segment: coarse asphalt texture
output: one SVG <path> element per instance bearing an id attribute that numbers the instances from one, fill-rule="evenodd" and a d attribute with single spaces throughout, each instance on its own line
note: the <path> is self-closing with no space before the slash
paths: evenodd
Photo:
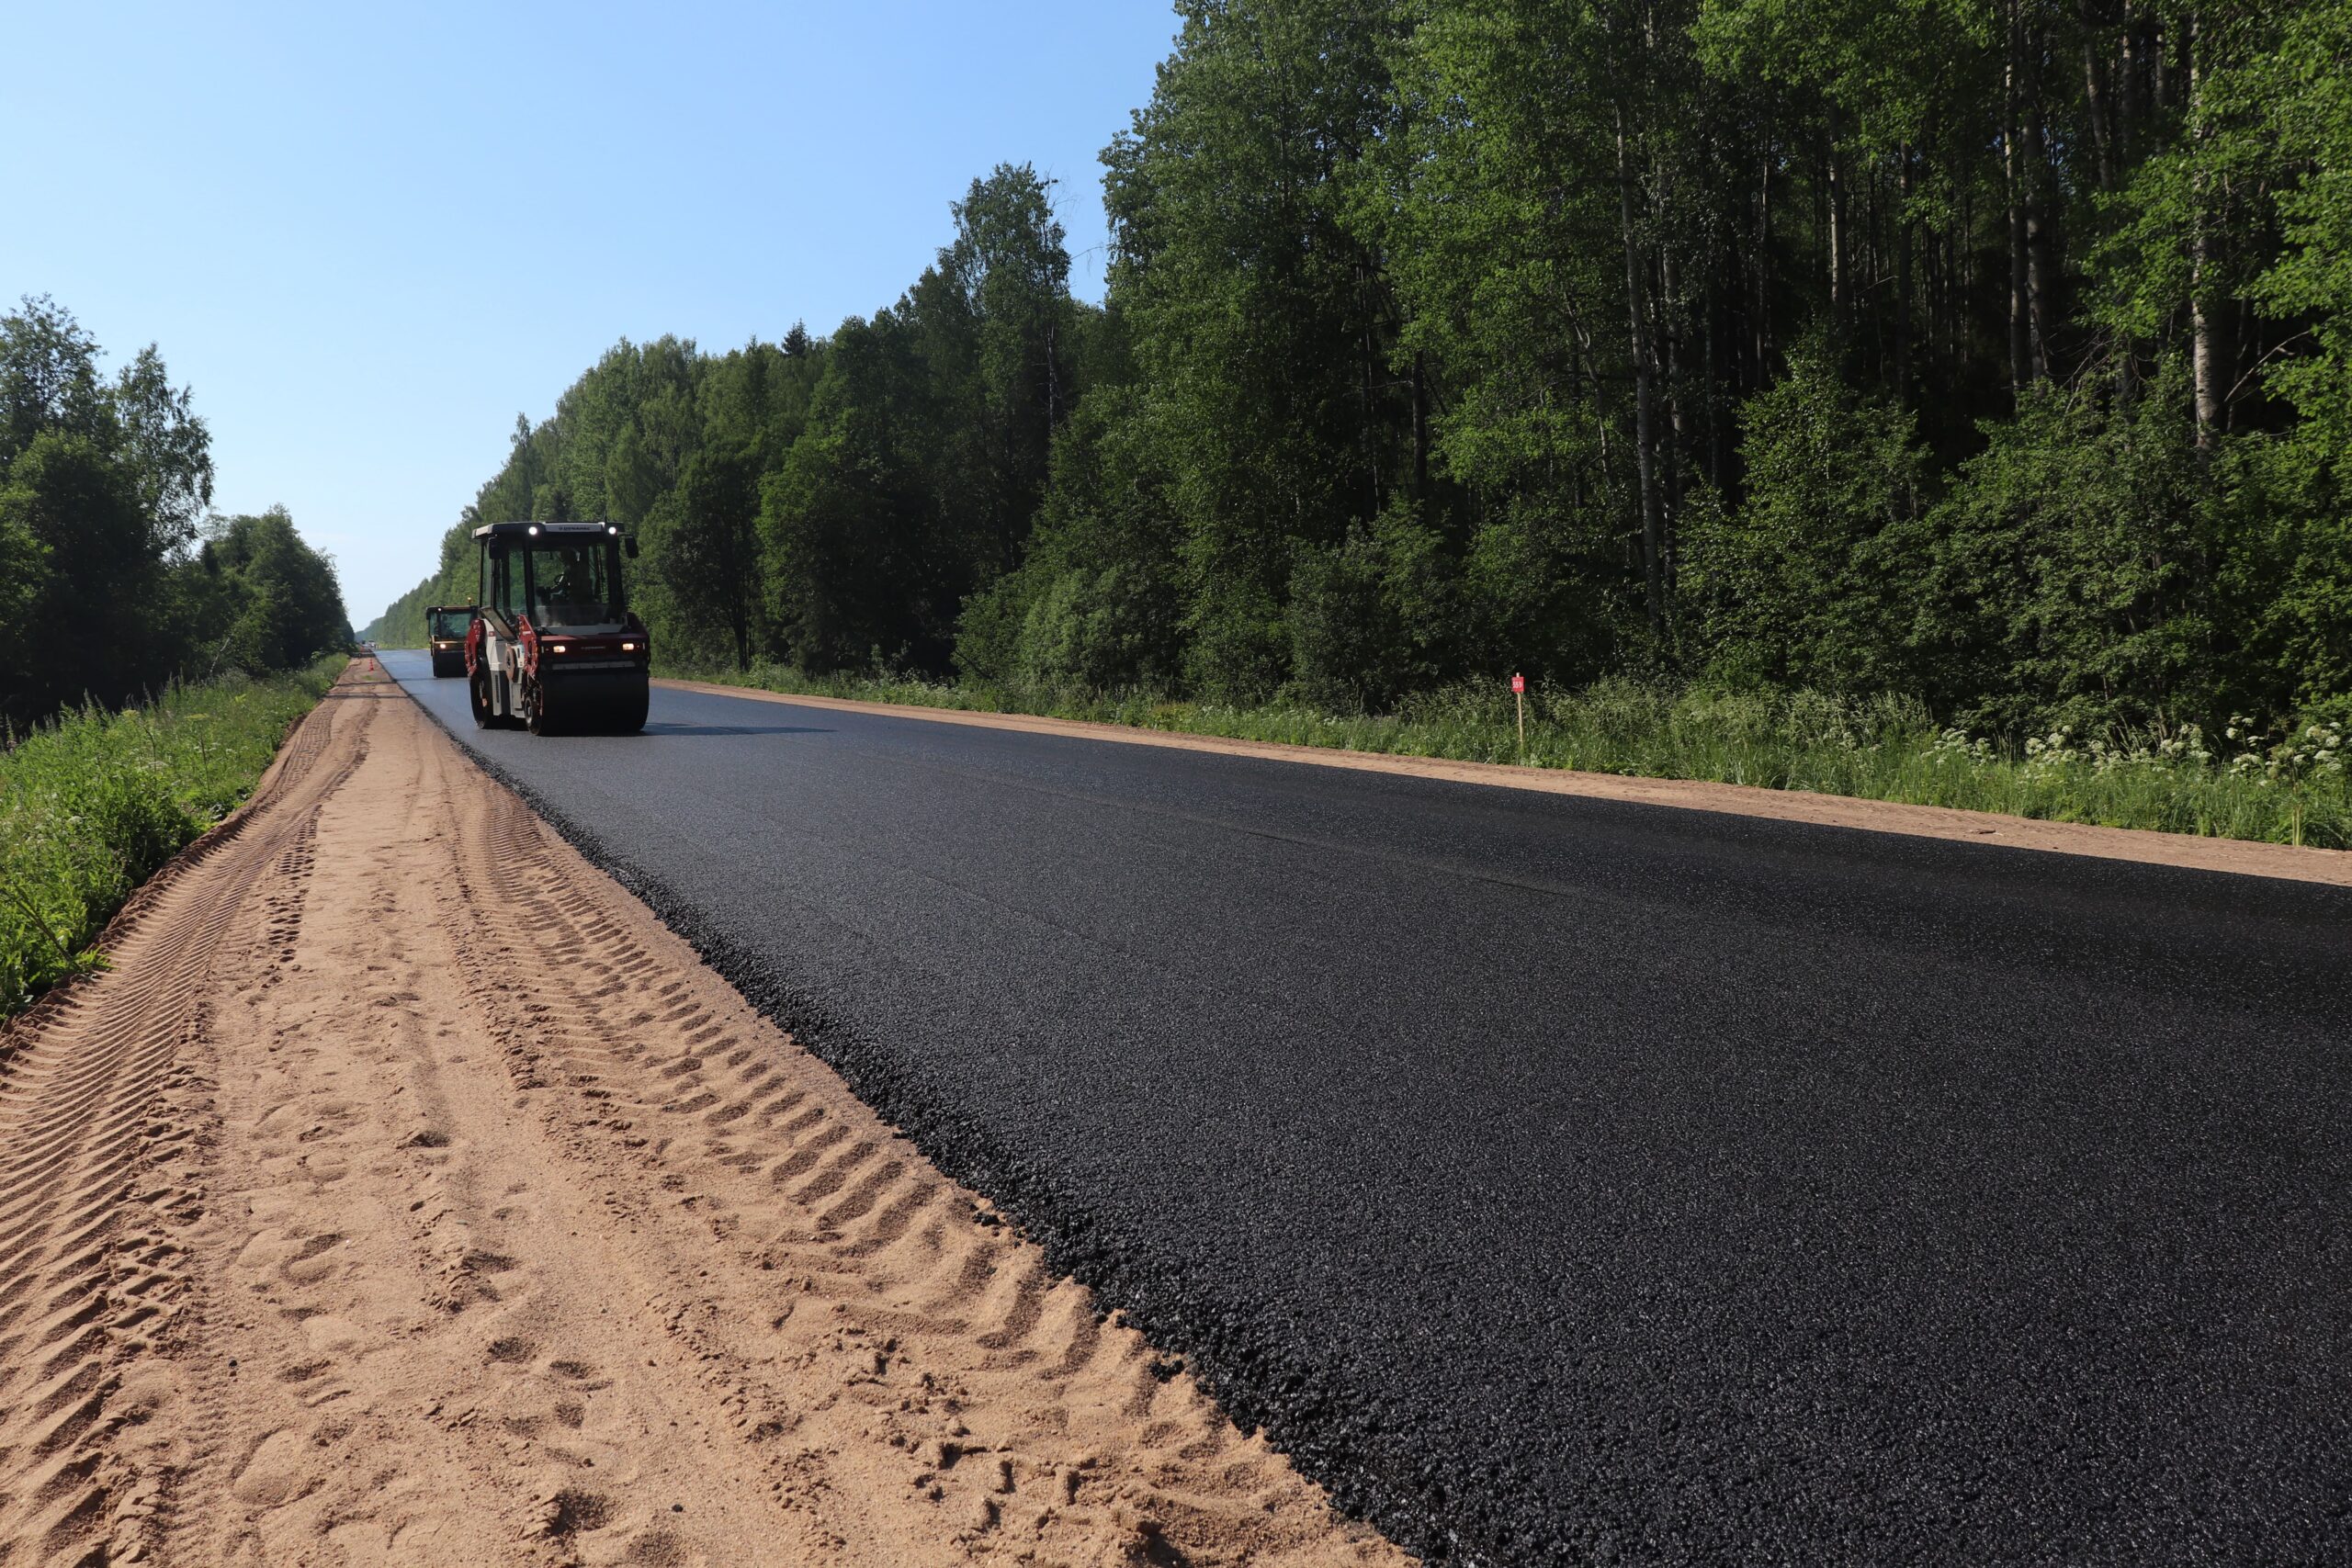
<path id="1" fill-rule="evenodd" d="M 2352 890 L 657 689 L 643 736 L 542 739 L 472 728 L 462 686 L 395 652 L 385 663 L 435 716 L 956 1176 L 974 1184 L 1353 1510 L 1433 1561 L 1487 1563 L 2124 1563 L 2352 1562 Z"/>

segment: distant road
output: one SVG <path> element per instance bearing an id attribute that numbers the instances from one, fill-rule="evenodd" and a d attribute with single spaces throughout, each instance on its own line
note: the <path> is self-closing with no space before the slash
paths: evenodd
<path id="1" fill-rule="evenodd" d="M 424 705 L 708 942 L 753 997 L 817 1027 L 815 1042 L 951 1169 L 994 1194 L 1338 1493 L 1408 1546 L 1497 1562 L 2295 1562 L 2352 1560 L 2352 890 L 659 690 L 643 737 L 551 739 L 472 730 L 461 687 L 395 651 L 384 662 Z"/>

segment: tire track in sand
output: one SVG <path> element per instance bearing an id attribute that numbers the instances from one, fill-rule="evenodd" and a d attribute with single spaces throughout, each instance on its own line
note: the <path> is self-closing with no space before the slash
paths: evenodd
<path id="1" fill-rule="evenodd" d="M 171 1324 L 119 1331 L 97 1375 L 113 1382 L 77 1441 L 90 1476 L 49 1494 L 21 1560 L 132 1553 L 184 1562 L 1170 1563 L 1361 1564 L 1404 1562 L 1387 1542 L 1343 1520 L 1258 1437 L 1244 1438 L 1191 1382 L 950 1181 L 607 879 L 400 697 L 372 705 L 371 745 L 312 759 L 345 781 L 255 840 L 236 899 L 209 903 L 210 973 L 170 1036 L 178 1063 L 110 1136 L 157 1199 L 144 1210 L 49 1159 L 23 1163 L 28 1223 L 56 1258 L 107 1209 L 113 1239 L 171 1271 Z"/>
<path id="2" fill-rule="evenodd" d="M 102 938 L 114 968 L 67 988 L 9 1026 L 0 1064 L 0 1562 L 118 1560 L 139 1546 L 160 1484 L 110 1441 L 127 1419 L 118 1408 L 123 1366 L 173 1319 L 185 1281 L 183 1249 L 167 1233 L 194 1216 L 203 1199 L 191 1182 L 192 1125 L 149 1119 L 199 1009 L 222 936 L 272 858 L 308 834 L 319 807 L 364 761 L 368 724 L 390 692 L 345 679 L 300 725 L 246 807 L 192 846 L 132 898 Z"/>

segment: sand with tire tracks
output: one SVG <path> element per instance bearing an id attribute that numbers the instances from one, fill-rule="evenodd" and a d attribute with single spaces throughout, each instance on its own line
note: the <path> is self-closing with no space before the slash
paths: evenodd
<path id="1" fill-rule="evenodd" d="M 959 1189 L 464 755 L 390 683 L 356 666 L 293 737 L 250 806 L 144 889 L 108 934 L 113 970 L 69 988 L 0 1034 L 0 1562 L 1361 1564 L 1405 1562 L 1222 1413 Z"/>

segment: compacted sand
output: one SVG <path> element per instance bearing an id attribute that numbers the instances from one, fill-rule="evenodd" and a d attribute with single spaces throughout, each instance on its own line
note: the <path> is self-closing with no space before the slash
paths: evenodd
<path id="1" fill-rule="evenodd" d="M 145 889 L 109 934 L 112 971 L 70 988 L 0 1035 L 0 1563 L 161 1562 L 196 1563 L 1398 1563 L 1393 1546 L 1342 1519 L 1259 1438 L 1244 1438 L 1183 1375 L 1155 1376 L 1153 1354 L 956 1187 L 461 753 L 392 685 L 358 666 L 300 728 L 252 804 Z"/>

